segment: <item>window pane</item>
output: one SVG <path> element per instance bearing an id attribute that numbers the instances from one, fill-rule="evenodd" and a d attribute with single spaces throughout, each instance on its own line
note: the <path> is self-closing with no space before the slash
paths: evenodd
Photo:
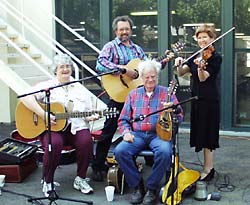
<path id="1" fill-rule="evenodd" d="M 91 1 L 87 0 L 62 0 L 58 1 L 56 6 L 57 16 L 63 20 L 67 24 L 79 34 L 90 42 L 94 44 L 95 46 L 99 47 L 100 43 L 99 41 L 100 37 L 99 6 L 99 0 L 93 0 Z M 57 24 L 57 36 L 63 45 L 73 52 L 78 54 L 92 52 L 94 51 L 88 46 L 61 26 Z"/>
<path id="2" fill-rule="evenodd" d="M 250 126 L 250 96 L 249 89 L 250 91 L 250 52 L 237 52 L 235 58 L 236 59 L 235 82 L 236 89 L 234 98 L 235 106 L 235 115 L 234 124 L 237 126 Z"/>
<path id="3" fill-rule="evenodd" d="M 157 21 L 157 1 L 153 0 L 145 0 L 127 1 L 113 0 L 113 5 L 112 16 L 113 20 L 116 16 L 121 15 L 126 15 L 130 16 L 134 23 L 133 33 L 132 36 L 132 40 L 143 48 L 145 52 L 149 53 L 156 53 L 158 49 L 158 43 L 157 34 L 158 30 Z"/>
<path id="4" fill-rule="evenodd" d="M 234 96 L 234 126 L 245 126 L 250 127 L 250 91 L 249 93 L 250 85 L 250 37 L 249 23 L 250 13 L 250 0 L 244 0 L 240 1 L 234 0 L 235 7 L 235 11 L 234 22 L 236 23 L 235 40 L 235 46 L 236 50 L 235 57 L 235 70 L 234 77 L 235 75 L 234 85 L 235 89 Z"/>
<path id="5" fill-rule="evenodd" d="M 235 13 L 234 20 L 236 29 L 235 30 L 235 48 L 250 48 L 249 41 L 250 43 L 250 32 L 249 28 L 250 10 L 250 0 L 243 0 L 239 1 L 235 0 L 234 2 L 235 8 Z"/>
<path id="6" fill-rule="evenodd" d="M 99 0 L 59 0 L 55 1 L 56 5 L 56 15 L 76 32 L 92 44 L 98 48 L 100 48 L 100 15 Z M 65 47 L 91 68 L 95 69 L 97 55 L 96 51 L 95 51 L 66 29 L 57 23 L 56 26 L 57 36 L 57 40 Z M 97 90 L 97 95 L 101 88 L 99 80 L 94 79 L 84 82 L 84 85 L 93 91 Z M 91 75 L 86 69 L 82 68 L 79 73 L 80 79 Z"/>

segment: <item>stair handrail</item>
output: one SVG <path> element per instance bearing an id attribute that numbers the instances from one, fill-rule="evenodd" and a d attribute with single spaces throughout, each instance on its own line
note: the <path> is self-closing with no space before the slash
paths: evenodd
<path id="1" fill-rule="evenodd" d="M 73 54 L 62 45 L 42 30 L 26 16 L 21 13 L 13 6 L 9 3 L 5 1 L 5 2 L 11 9 L 15 11 L 16 12 L 14 13 L 7 8 L 6 6 L 0 4 L 0 6 L 4 7 L 5 10 L 10 14 L 17 20 L 34 33 L 44 42 L 49 46 L 56 52 L 59 53 L 63 53 L 55 46 L 49 43 L 47 39 L 46 39 L 41 35 L 39 34 L 41 33 L 51 40 L 51 41 L 59 47 L 73 59 L 86 69 L 91 73 L 94 75 L 98 74 L 94 71 L 88 66 L 80 60 Z M 75 78 L 78 79 L 79 79 L 79 70 L 78 66 L 74 63 L 75 73 Z M 28 22 L 40 32 L 40 33 L 39 33 L 36 31 L 24 21 L 21 20 L 25 20 Z M 16 13 L 20 15 L 21 17 L 22 18 L 18 18 L 18 17 L 15 13 Z M 68 27 L 68 28 L 72 29 L 69 27 Z M 87 42 L 87 41 L 88 40 L 84 41 Z M 99 80 L 101 79 L 99 78 L 98 78 Z M 64 24 L 67 26 L 65 23 Z"/>
<path id="2" fill-rule="evenodd" d="M 30 62 L 35 66 L 41 70 L 47 77 L 52 78 L 53 76 L 50 72 L 46 71 L 42 66 L 33 59 L 15 43 L 9 39 L 7 35 L 6 35 L 2 32 L 0 32 L 0 37 L 4 39 L 6 41 L 12 46 L 20 53 Z"/>
<path id="3" fill-rule="evenodd" d="M 0 79 L 17 94 L 20 95 L 24 93 L 26 91 L 32 86 L 30 85 L 25 81 L 15 72 L 9 67 L 0 59 Z M 14 81 L 15 83 L 12 82 Z"/>
<path id="4" fill-rule="evenodd" d="M 60 24 L 70 32 L 75 35 L 78 39 L 82 41 L 91 48 L 99 54 L 100 53 L 100 49 L 99 49 L 91 43 L 84 37 L 79 34 L 75 31 L 69 26 L 61 20 L 61 19 L 54 15 L 49 13 L 42 9 L 43 11 L 44 12 L 51 16 L 52 16 L 52 18 Z"/>
<path id="5" fill-rule="evenodd" d="M 1 4 L 0 5 L 6 11 L 11 15 L 18 21 L 23 25 L 33 32 L 35 34 L 53 50 L 58 53 L 62 53 L 63 52 L 48 42 L 47 39 L 43 38 L 43 36 L 42 36 L 24 21 L 24 17 L 25 19 L 29 19 L 21 13 L 14 7 L 12 5 L 5 1 L 6 4 L 18 14 L 22 17 L 20 18 L 18 18 L 18 16 L 7 8 L 5 5 Z M 76 72 L 76 79 L 79 79 L 79 70 L 78 66 L 74 63 L 73 64 L 74 67 Z M 54 42 L 56 45 L 69 54 L 66 48 L 65 48 L 57 42 L 57 43 Z M 28 22 L 34 26 L 35 25 L 32 21 L 28 20 L 31 22 Z M 50 36 L 46 36 L 52 40 L 53 42 L 54 38 L 53 40 Z M 38 31 L 43 32 L 42 30 L 38 29 Z"/>

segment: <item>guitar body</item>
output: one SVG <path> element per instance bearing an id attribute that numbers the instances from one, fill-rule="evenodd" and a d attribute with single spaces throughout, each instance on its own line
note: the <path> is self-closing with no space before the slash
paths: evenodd
<path id="1" fill-rule="evenodd" d="M 119 74 L 121 75 L 114 75 L 110 74 L 108 75 L 103 75 L 101 81 L 102 81 L 102 85 L 105 90 L 107 93 L 114 101 L 122 103 L 126 101 L 125 100 L 129 92 L 134 89 L 143 84 L 141 78 L 133 79 L 130 78 L 125 75 Z M 138 70 L 138 65 L 141 61 L 141 60 L 137 58 L 138 59 L 133 59 L 126 65 L 126 69 L 134 70 Z M 185 44 L 185 43 L 178 42 L 173 45 L 173 49 L 169 52 L 177 53 L 183 49 Z M 156 61 L 160 61 L 164 59 L 165 58 L 167 54 L 164 54 L 164 55 L 157 58 Z"/>
<path id="2" fill-rule="evenodd" d="M 142 85 L 142 81 L 140 78 L 134 79 L 132 79 L 123 74 L 118 75 L 114 75 L 110 74 L 108 75 L 106 75 L 102 76 L 102 83 L 103 87 L 107 93 L 114 101 L 122 103 L 126 101 L 125 100 L 129 92 L 134 89 L 141 85 Z M 139 59 L 133 59 L 126 65 L 126 69 L 135 70 L 139 69 L 138 68 L 138 64 L 142 61 Z"/>
<path id="3" fill-rule="evenodd" d="M 16 108 L 16 117 L 15 115 L 16 123 L 16 127 L 21 136 L 22 136 L 27 139 L 32 139 L 38 136 L 47 129 L 47 123 L 45 124 L 44 120 L 41 118 L 36 114 L 25 106 L 22 102 L 19 102 Z M 59 131 L 63 129 L 66 125 L 66 119 L 60 119 L 59 121 L 58 119 L 56 125 L 52 125 L 51 127 L 51 131 Z M 51 112 L 53 113 L 57 112 L 61 113 L 65 113 L 66 111 L 64 107 L 64 106 L 59 103 L 51 103 Z M 42 108 L 45 109 L 45 105 L 41 103 L 39 103 Z"/>
<path id="4" fill-rule="evenodd" d="M 163 111 L 159 117 L 156 127 L 156 131 L 158 136 L 163 140 L 168 141 L 170 141 L 172 137 L 172 117 L 170 112 L 164 111 Z M 170 83 L 168 91 L 168 96 L 166 102 L 170 102 L 171 96 L 171 95 L 175 94 L 175 93 L 177 86 L 177 82 L 176 80 L 172 80 Z"/>
<path id="5" fill-rule="evenodd" d="M 41 118 L 35 113 L 29 109 L 21 102 L 19 102 L 16 108 L 16 127 L 18 131 L 24 138 L 31 139 L 36 137 L 46 130 L 47 130 L 47 121 L 46 124 L 42 118 Z M 116 117 L 119 113 L 119 112 L 115 107 L 104 110 L 94 110 L 82 112 L 66 112 L 66 111 L 65 107 L 61 104 L 57 102 L 49 104 L 51 109 L 50 112 L 51 113 L 55 116 L 56 121 L 56 125 L 52 125 L 51 127 L 51 131 L 55 131 L 55 132 L 63 130 L 67 124 L 67 119 L 70 118 L 79 118 L 86 117 L 90 116 L 94 114 L 98 114 L 100 118 L 101 117 L 105 117 L 110 118 Z M 39 104 L 45 111 L 45 104 L 39 103 Z"/>
<path id="6" fill-rule="evenodd" d="M 166 141 L 170 141 L 172 137 L 172 123 L 171 114 L 166 112 L 166 111 L 161 115 L 160 116 L 158 120 L 158 122 L 156 126 L 156 130 L 157 134 L 162 140 Z"/>

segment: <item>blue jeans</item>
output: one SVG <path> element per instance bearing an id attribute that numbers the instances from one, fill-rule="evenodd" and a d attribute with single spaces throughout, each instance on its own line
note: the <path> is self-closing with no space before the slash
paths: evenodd
<path id="1" fill-rule="evenodd" d="M 166 173 L 167 170 L 170 170 L 171 163 L 172 149 L 172 142 L 163 141 L 153 132 L 131 132 L 135 137 L 132 143 L 124 141 L 118 144 L 114 151 L 115 157 L 120 166 L 120 167 L 124 174 L 129 187 L 137 187 L 142 177 L 138 170 L 134 161 L 134 157 L 141 151 L 149 148 L 153 151 L 154 155 L 154 163 L 146 184 L 148 189 L 156 190 L 159 186 L 163 177 Z"/>

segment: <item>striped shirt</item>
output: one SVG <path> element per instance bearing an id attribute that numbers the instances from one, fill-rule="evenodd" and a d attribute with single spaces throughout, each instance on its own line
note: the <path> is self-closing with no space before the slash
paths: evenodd
<path id="1" fill-rule="evenodd" d="M 144 87 L 140 87 L 131 91 L 127 97 L 125 103 L 118 120 L 118 124 L 120 132 L 124 135 L 126 133 L 132 131 L 143 131 L 156 132 L 156 127 L 159 117 L 161 113 L 153 114 L 141 121 L 130 123 L 130 119 L 131 120 L 141 115 L 147 115 L 151 113 L 164 108 L 162 102 L 166 102 L 168 98 L 168 88 L 163 86 L 157 85 L 152 95 L 149 97 L 145 91 Z M 177 116 L 178 122 L 181 122 L 183 119 L 183 112 L 181 108 L 181 112 Z M 174 104 L 179 103 L 175 95 L 172 95 L 170 99 Z"/>
<path id="2" fill-rule="evenodd" d="M 122 43 L 118 37 L 115 38 L 115 39 L 105 44 L 99 56 L 98 57 L 96 67 L 97 71 L 102 72 L 107 72 L 113 70 L 117 68 L 117 65 L 125 65 L 131 60 L 137 58 L 144 60 L 148 57 L 146 55 L 144 52 L 141 47 L 135 44 L 130 40 L 130 45 L 126 46 Z"/>

